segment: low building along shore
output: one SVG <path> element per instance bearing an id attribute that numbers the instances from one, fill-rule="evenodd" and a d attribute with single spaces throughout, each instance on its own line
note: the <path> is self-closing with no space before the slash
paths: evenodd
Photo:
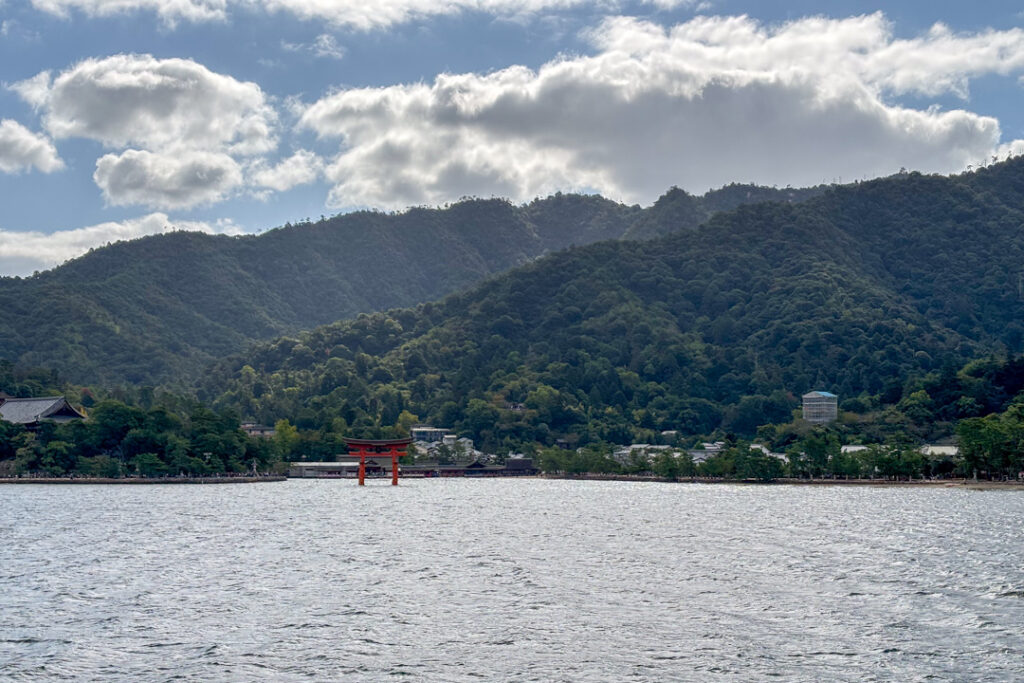
<path id="1" fill-rule="evenodd" d="M 531 458 L 511 458 L 503 465 L 490 465 L 477 461 L 466 464 L 444 464 L 430 462 L 399 466 L 399 472 L 402 477 L 483 477 L 528 476 L 538 474 Z M 294 478 L 358 478 L 359 458 L 340 457 L 336 462 L 292 462 L 289 467 L 288 476 Z M 391 475 L 391 458 L 366 458 L 366 477 L 386 477 Z"/>

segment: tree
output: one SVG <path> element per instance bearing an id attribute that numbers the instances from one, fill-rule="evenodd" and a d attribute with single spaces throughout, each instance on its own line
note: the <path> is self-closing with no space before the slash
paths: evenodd
<path id="1" fill-rule="evenodd" d="M 76 459 L 73 445 L 64 441 L 58 441 L 54 440 L 46 444 L 44 448 L 41 460 L 41 464 L 44 470 L 48 475 L 55 476 L 61 476 L 73 470 L 76 464 Z"/>
<path id="2" fill-rule="evenodd" d="M 23 427 L 1 420 L 0 421 L 0 461 L 11 459 L 15 457 L 16 446 L 14 445 L 15 437 L 25 431 Z"/>
<path id="3" fill-rule="evenodd" d="M 799 445 L 805 457 L 804 462 L 811 477 L 821 476 L 830 471 L 830 461 L 842 451 L 837 436 L 832 432 L 818 429 L 805 437 Z"/>
<path id="4" fill-rule="evenodd" d="M 537 461 L 538 467 L 542 472 L 551 474 L 563 472 L 566 470 L 564 458 L 564 451 L 556 448 L 545 448 L 540 450 L 537 456 Z"/>
<path id="5" fill-rule="evenodd" d="M 959 440 L 963 464 L 967 474 L 975 476 L 982 473 L 989 477 L 996 475 L 1015 477 L 1024 467 L 1024 457 L 1021 452 L 1024 447 L 1024 407 L 1019 403 L 1013 403 L 1005 412 L 992 414 L 981 418 L 970 418 L 959 421 L 956 429 Z"/>
<path id="6" fill-rule="evenodd" d="M 739 479 L 756 480 L 767 482 L 783 476 L 783 466 L 782 461 L 773 456 L 768 455 L 758 450 L 750 449 L 743 450 L 737 446 L 737 453 L 734 460 L 735 474 Z"/>
<path id="7" fill-rule="evenodd" d="M 651 470 L 651 463 L 650 459 L 644 451 L 640 449 L 632 449 L 629 454 L 626 464 L 622 467 L 626 474 L 642 474 Z"/>
<path id="8" fill-rule="evenodd" d="M 160 476 L 165 473 L 165 465 L 157 454 L 150 452 L 137 454 L 134 458 L 133 463 L 136 470 L 141 476 L 148 477 Z"/>
<path id="9" fill-rule="evenodd" d="M 703 476 L 718 478 L 732 478 L 735 474 L 735 449 L 729 448 L 709 457 L 698 466 L 698 473 Z"/>
<path id="10" fill-rule="evenodd" d="M 145 417 L 143 411 L 129 406 L 119 401 L 105 400 L 96 405 L 90 413 L 88 424 L 92 433 L 92 443 L 101 452 L 109 454 L 123 460 L 124 456 L 122 445 L 125 437 L 131 430 L 140 428 L 144 425 Z"/>
<path id="11" fill-rule="evenodd" d="M 288 419 L 281 419 L 275 422 L 274 428 L 275 432 L 273 438 L 277 453 L 282 459 L 290 459 L 296 446 L 300 441 L 298 429 L 291 424 Z"/>
<path id="12" fill-rule="evenodd" d="M 455 463 L 453 449 L 446 444 L 441 443 L 435 450 L 438 463 L 446 465 Z"/>
<path id="13" fill-rule="evenodd" d="M 122 474 L 122 467 L 120 461 L 105 454 L 89 458 L 84 461 L 82 470 L 84 473 L 92 476 L 110 478 L 119 478 Z"/>
<path id="14" fill-rule="evenodd" d="M 401 434 L 405 436 L 409 435 L 412 427 L 419 422 L 419 418 L 415 415 L 407 410 L 403 409 L 400 413 L 395 425 L 396 430 Z"/>
<path id="15" fill-rule="evenodd" d="M 697 469 L 692 456 L 689 452 L 685 451 L 676 458 L 679 468 L 678 476 L 683 477 L 692 477 L 696 475 Z"/>
<path id="16" fill-rule="evenodd" d="M 919 390 L 910 394 L 899 402 L 897 406 L 911 421 L 917 424 L 925 424 L 935 419 L 934 410 L 934 404 L 931 398 L 927 392 L 923 390 Z"/>
<path id="17" fill-rule="evenodd" d="M 15 470 L 20 474 L 36 472 L 40 469 L 43 447 L 41 443 L 37 440 L 36 435 L 30 432 L 25 432 L 15 437 Z"/>
<path id="18" fill-rule="evenodd" d="M 472 432 L 475 439 L 479 439 L 482 433 L 493 430 L 499 418 L 499 414 L 497 410 L 487 402 L 479 398 L 475 398 L 470 400 L 465 411 L 465 419 L 463 422 L 464 427 Z"/>
<path id="19" fill-rule="evenodd" d="M 656 476 L 672 481 L 678 480 L 681 470 L 680 464 L 674 454 L 667 450 L 662 450 L 655 458 L 652 464 L 651 469 Z"/>
<path id="20" fill-rule="evenodd" d="M 844 453 L 841 448 L 839 453 L 834 454 L 831 459 L 829 469 L 830 473 L 834 476 L 846 478 L 857 478 L 862 476 L 863 470 L 862 463 L 855 453 Z"/>

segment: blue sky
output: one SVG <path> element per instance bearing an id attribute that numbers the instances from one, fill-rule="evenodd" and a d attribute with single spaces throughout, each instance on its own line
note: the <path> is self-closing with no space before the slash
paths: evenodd
<path id="1" fill-rule="evenodd" d="M 0 0 L 0 275 L 23 275 L 50 267 L 95 246 L 170 229 L 241 233 L 365 207 L 396 211 L 412 205 L 440 205 L 467 196 L 503 196 L 519 203 L 557 191 L 599 192 L 622 202 L 648 204 L 673 184 L 696 193 L 734 181 L 793 186 L 876 177 L 907 168 L 948 174 L 1023 150 L 1024 14 L 1008 2 L 870 4 L 862 2 L 821 2 L 742 2 L 735 0 L 447 0 Z"/>

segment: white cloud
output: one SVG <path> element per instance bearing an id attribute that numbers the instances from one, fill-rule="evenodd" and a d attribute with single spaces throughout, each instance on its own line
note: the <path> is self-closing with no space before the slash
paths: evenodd
<path id="1" fill-rule="evenodd" d="M 111 205 L 138 204 L 160 209 L 179 209 L 217 202 L 230 194 L 243 180 L 239 158 L 250 158 L 273 150 L 277 144 L 276 133 L 277 115 L 259 86 L 210 71 L 202 65 L 187 59 L 157 59 L 149 55 L 117 55 L 103 59 L 87 59 L 54 76 L 47 71 L 8 87 L 42 113 L 43 126 L 53 138 L 88 138 L 121 152 L 98 158 L 93 178 Z"/>
<path id="2" fill-rule="evenodd" d="M 212 72 L 202 65 L 187 59 L 157 59 L 149 55 L 117 55 L 103 59 L 87 59 L 54 77 L 46 71 L 10 87 L 43 113 L 44 128 L 55 138 L 81 137 L 97 140 L 113 148 L 139 146 L 152 150 L 179 147 L 198 149 L 221 149 L 238 154 L 254 154 L 273 149 L 276 144 L 273 132 L 277 117 L 259 86 Z"/>
<path id="3" fill-rule="evenodd" d="M 160 154 L 137 150 L 128 150 L 119 155 L 107 154 L 97 161 L 94 179 L 109 203 L 116 205 L 136 204 L 167 209 L 182 209 L 219 201 L 242 183 L 242 174 L 238 163 L 226 154 L 193 151 L 174 154 Z"/>
<path id="4" fill-rule="evenodd" d="M 78 10 L 92 16 L 102 16 L 139 11 L 153 11 L 171 26 L 178 20 L 197 21 L 224 20 L 230 7 L 239 7 L 254 11 L 285 12 L 304 20 L 327 22 L 334 25 L 367 30 L 383 28 L 417 19 L 468 12 L 480 12 L 501 16 L 519 16 L 575 8 L 591 4 L 593 0 L 377 0 L 370 2 L 363 0 L 32 0 L 32 4 L 38 9 L 63 17 L 69 16 L 70 10 Z M 707 5 L 694 0 L 640 0 L 659 9 Z M 599 5 L 603 11 L 613 11 L 624 3 L 617 0 L 604 0 Z"/>
<path id="5" fill-rule="evenodd" d="M 306 20 L 322 20 L 338 26 L 345 26 L 365 30 L 385 28 L 393 25 L 434 16 L 476 12 L 505 17 L 528 17 L 548 12 L 569 10 L 595 4 L 603 12 L 614 12 L 626 4 L 623 0 L 606 0 L 596 3 L 591 0 L 380 0 L 370 3 L 359 0 L 236 0 L 241 3 L 261 6 L 270 11 L 284 11 Z M 697 0 L 639 0 L 641 4 L 664 10 L 698 5 Z"/>
<path id="6" fill-rule="evenodd" d="M 44 71 L 31 78 L 6 86 L 8 89 L 17 93 L 37 110 L 44 106 L 46 102 L 52 81 L 52 75 L 50 71 Z"/>
<path id="7" fill-rule="evenodd" d="M 362 0 L 234 0 L 240 4 L 259 7 L 271 12 L 286 12 L 305 20 L 321 20 L 334 25 L 366 30 L 380 29 L 418 19 L 469 12 L 477 12 L 506 17 L 530 16 L 545 12 L 568 10 L 594 4 L 592 0 L 377 0 L 373 3 Z M 696 5 L 695 0 L 641 0 L 642 4 L 651 5 L 660 10 Z M 598 5 L 604 11 L 614 11 L 625 3 L 617 0 L 605 0 Z"/>
<path id="8" fill-rule="evenodd" d="M 62 17 L 67 17 L 71 10 L 77 10 L 91 16 L 106 16 L 142 10 L 154 12 L 168 24 L 172 24 L 181 19 L 195 22 L 226 19 L 227 0 L 32 0 L 32 4 L 38 9 Z"/>
<path id="9" fill-rule="evenodd" d="M 243 230 L 230 221 L 219 221 L 214 224 L 191 221 L 172 221 L 165 213 L 155 213 L 122 222 L 108 222 L 97 225 L 72 230 L 60 231 L 49 234 L 31 231 L 10 231 L 0 229 L 0 272 L 11 275 L 28 275 L 37 270 L 44 270 L 86 253 L 89 249 L 102 246 L 108 243 L 178 230 L 198 231 L 208 233 L 240 234 Z"/>
<path id="10" fill-rule="evenodd" d="M 312 43 L 308 44 L 298 43 L 291 43 L 286 41 L 282 41 L 281 45 L 284 50 L 291 52 L 308 52 L 319 58 L 340 59 L 344 58 L 345 50 L 332 35 L 324 33 L 317 36 Z"/>
<path id="11" fill-rule="evenodd" d="M 323 170 L 323 161 L 315 153 L 305 150 L 301 150 L 273 167 L 269 167 L 262 161 L 254 165 L 250 173 L 251 181 L 255 186 L 269 188 L 282 193 L 296 186 L 315 182 Z"/>
<path id="12" fill-rule="evenodd" d="M 0 173 L 16 173 L 23 170 L 38 169 L 46 174 L 63 168 L 64 164 L 52 142 L 44 137 L 36 134 L 13 120 L 5 119 L 0 121 Z"/>
<path id="13" fill-rule="evenodd" d="M 981 160 L 986 162 L 991 161 L 999 161 L 1006 160 L 1010 158 L 1024 155 L 1024 141 L 1019 139 L 1007 143 L 1001 144 L 995 151 L 989 160 Z"/>
<path id="14" fill-rule="evenodd" d="M 1012 75 L 1024 69 L 1024 30 L 954 35 L 941 26 L 914 40 L 895 40 L 882 14 L 845 19 L 808 18 L 768 28 L 747 17 L 699 18 L 668 29 L 637 19 L 613 18 L 588 34 L 597 51 L 594 56 L 561 58 L 534 70 L 516 66 L 491 74 L 444 74 L 431 83 L 337 91 L 306 108 L 299 125 L 343 145 L 325 173 L 334 185 L 328 200 L 333 207 L 364 205 L 398 208 L 412 204 L 438 203 L 467 194 L 497 194 L 523 201 L 558 189 L 591 189 L 628 201 L 650 201 L 673 184 L 699 191 L 733 181 L 806 185 L 837 177 L 854 178 L 892 173 L 900 167 L 947 173 L 992 154 L 1001 141 L 998 120 L 966 111 L 919 110 L 891 103 L 897 94 L 964 94 L 971 78 L 986 74 Z"/>
<path id="15" fill-rule="evenodd" d="M 328 58 L 339 59 L 343 58 L 345 53 L 344 48 L 340 46 L 332 35 L 328 34 L 320 34 L 314 41 L 312 48 L 315 55 L 319 57 Z"/>
<path id="16" fill-rule="evenodd" d="M 699 73 L 734 73 L 741 76 L 771 73 L 786 75 L 804 73 L 819 76 L 834 74 L 838 89 L 852 82 L 894 94 L 913 93 L 935 95 L 950 92 L 966 98 L 969 78 L 992 73 L 1007 75 L 1024 69 L 1024 29 L 988 30 L 974 34 L 955 34 L 943 24 L 936 24 L 925 35 L 911 39 L 894 39 L 889 22 L 881 12 L 843 19 L 808 17 L 770 29 L 745 16 L 731 17 L 700 17 L 667 31 L 650 23 L 623 17 L 609 19 L 588 35 L 594 44 L 607 52 L 619 51 L 637 55 L 664 51 L 676 65 L 684 61 Z"/>
<path id="17" fill-rule="evenodd" d="M 10 38 L 12 41 L 31 42 L 39 42 L 41 39 L 41 34 L 36 31 L 29 28 L 23 23 L 15 19 L 4 19 L 0 24 L 0 37 Z M 3 2 L 0 2 L 0 10 L 4 6 Z"/>

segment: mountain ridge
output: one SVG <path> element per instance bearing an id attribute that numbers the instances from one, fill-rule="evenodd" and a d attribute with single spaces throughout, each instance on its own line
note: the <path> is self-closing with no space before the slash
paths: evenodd
<path id="1" fill-rule="evenodd" d="M 258 235 L 236 237 L 175 232 L 109 245 L 29 278 L 0 278 L 0 346 L 4 357 L 23 365 L 53 367 L 75 382 L 181 384 L 200 372 L 203 365 L 251 343 L 363 313 L 430 301 L 567 246 L 625 237 L 647 210 L 591 195 L 554 195 L 518 207 L 499 199 L 473 199 L 440 208 L 415 208 L 396 214 L 362 211 L 309 223 L 283 226 Z M 732 186 L 698 199 L 674 190 L 671 201 L 726 206 L 741 200 L 745 191 Z M 696 228 L 692 222 L 663 220 L 653 227 L 649 224 L 636 235 Z M 789 198 L 792 192 L 750 187 L 745 193 Z M 692 214 L 692 220 L 702 220 L 713 212 L 704 210 Z"/>

